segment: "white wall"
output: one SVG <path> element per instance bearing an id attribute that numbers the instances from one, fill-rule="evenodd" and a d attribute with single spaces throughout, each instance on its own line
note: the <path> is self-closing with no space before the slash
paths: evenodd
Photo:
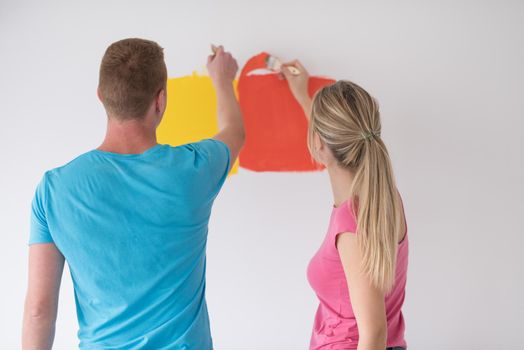
<path id="1" fill-rule="evenodd" d="M 108 44 L 121 38 L 135 36 L 154 39 L 165 47 L 170 76 L 179 76 L 203 67 L 210 43 L 222 43 L 238 57 L 240 63 L 263 49 L 287 59 L 299 57 L 312 73 L 356 80 L 380 100 L 383 119 L 383 136 L 390 149 L 409 220 L 411 255 L 406 305 L 407 339 L 412 349 L 522 349 L 524 326 L 523 196 L 524 162 L 523 150 L 524 4 L 520 1 L 261 1 L 171 1 L 163 3 L 100 2 L 4 1 L 0 2 L 0 91 L 1 121 L 0 221 L 2 225 L 0 264 L 1 279 L 0 324 L 2 349 L 19 349 L 20 326 L 25 288 L 29 205 L 36 184 L 44 170 L 63 164 L 75 156 L 98 145 L 104 135 L 105 115 L 95 96 L 99 61 Z M 254 173 L 243 171 L 229 180 L 215 205 L 208 248 L 208 298 L 216 349 L 306 349 L 317 302 L 305 279 L 306 266 L 326 231 L 331 201 L 326 173 Z M 70 277 L 66 271 L 63 284 L 55 349 L 75 349 L 77 328 Z"/>

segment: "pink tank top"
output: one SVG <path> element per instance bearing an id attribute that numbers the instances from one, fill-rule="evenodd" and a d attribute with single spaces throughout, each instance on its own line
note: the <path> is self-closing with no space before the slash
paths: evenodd
<path id="1" fill-rule="evenodd" d="M 321 246 L 309 263 L 307 274 L 309 282 L 317 295 L 320 302 L 316 313 L 310 345 L 310 350 L 325 349 L 333 350 L 338 349 L 343 350 L 357 349 L 358 343 L 358 332 L 356 319 L 352 309 L 346 278 L 336 246 L 336 236 L 340 233 L 349 232 L 356 233 L 356 220 L 351 211 L 349 201 L 346 201 L 333 209 L 327 234 Z M 408 240 L 407 232 L 398 248 L 395 284 L 391 292 L 385 296 L 385 302 L 387 322 L 387 347 L 407 347 L 404 337 L 405 326 L 401 308 L 404 302 L 408 260 Z"/>

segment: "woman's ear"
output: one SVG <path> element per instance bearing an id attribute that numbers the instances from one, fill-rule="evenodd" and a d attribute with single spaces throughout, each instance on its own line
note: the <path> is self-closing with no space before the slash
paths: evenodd
<path id="1" fill-rule="evenodd" d="M 336 162 L 335 158 L 331 150 L 317 132 L 314 135 L 314 142 L 315 152 L 318 158 L 317 161 L 321 163 L 326 166 L 328 166 L 334 162 Z"/>
<path id="2" fill-rule="evenodd" d="M 314 141 L 315 151 L 317 152 L 321 152 L 324 148 L 324 143 L 320 137 L 320 136 L 316 131 L 314 134 Z"/>
<path id="3" fill-rule="evenodd" d="M 325 165 L 325 157 L 324 153 L 325 145 L 320 136 L 317 132 L 313 132 L 313 149 L 316 160 L 318 162 Z"/>

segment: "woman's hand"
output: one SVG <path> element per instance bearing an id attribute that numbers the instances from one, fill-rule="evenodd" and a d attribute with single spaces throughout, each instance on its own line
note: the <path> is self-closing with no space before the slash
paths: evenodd
<path id="1" fill-rule="evenodd" d="M 308 91 L 309 73 L 305 68 L 298 60 L 294 60 L 294 61 L 283 63 L 281 67 L 281 74 L 284 76 L 288 83 L 292 93 L 295 98 L 303 108 L 307 118 L 309 119 L 309 115 L 311 107 L 311 99 Z M 289 68 L 287 68 L 291 66 L 295 68 L 300 72 L 297 75 L 293 74 Z"/>

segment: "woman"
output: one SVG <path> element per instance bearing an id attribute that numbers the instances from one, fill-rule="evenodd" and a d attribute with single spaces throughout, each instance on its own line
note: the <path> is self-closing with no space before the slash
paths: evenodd
<path id="1" fill-rule="evenodd" d="M 304 110 L 309 120 L 308 146 L 315 160 L 325 165 L 329 174 L 334 198 L 334 204 L 327 234 L 322 245 L 308 266 L 308 279 L 320 301 L 316 315 L 309 350 L 324 349 L 353 349 L 364 350 L 405 349 L 404 324 L 401 308 L 404 301 L 408 255 L 407 231 L 402 203 L 396 187 L 391 164 L 386 147 L 381 138 L 381 127 L 378 104 L 363 88 L 349 81 L 339 81 L 320 90 L 312 101 L 308 94 L 308 72 L 297 60 L 283 65 L 282 72 L 289 84 L 291 91 Z M 301 71 L 298 75 L 290 74 L 289 65 Z"/>

